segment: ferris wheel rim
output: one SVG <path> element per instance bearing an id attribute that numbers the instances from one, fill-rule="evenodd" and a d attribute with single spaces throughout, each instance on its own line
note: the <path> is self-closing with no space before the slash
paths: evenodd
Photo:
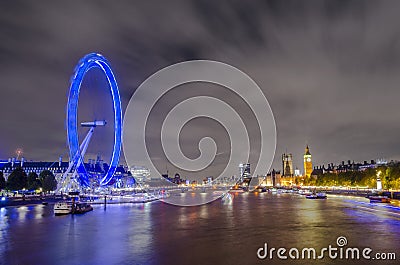
<path id="1" fill-rule="evenodd" d="M 122 110 L 119 89 L 114 74 L 106 58 L 100 54 L 96 53 L 90 53 L 83 57 L 79 62 L 75 69 L 71 82 L 68 99 L 66 124 L 67 130 L 67 136 L 70 158 L 75 157 L 78 153 L 78 159 L 83 159 L 80 154 L 78 135 L 78 119 L 77 117 L 79 97 L 81 85 L 84 77 L 89 70 L 96 67 L 101 69 L 107 79 L 113 101 L 114 123 L 114 137 L 113 150 L 109 167 L 105 175 L 100 181 L 101 186 L 107 185 L 111 181 L 118 166 L 120 156 L 122 148 Z M 89 177 L 86 168 L 82 162 L 77 169 L 81 185 L 88 187 L 89 185 Z"/>

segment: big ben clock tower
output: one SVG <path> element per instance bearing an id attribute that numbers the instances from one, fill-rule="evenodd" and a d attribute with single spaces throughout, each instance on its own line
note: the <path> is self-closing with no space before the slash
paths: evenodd
<path id="1" fill-rule="evenodd" d="M 304 175 L 308 177 L 310 177 L 313 169 L 312 168 L 312 157 L 307 144 L 305 151 L 304 158 Z"/>

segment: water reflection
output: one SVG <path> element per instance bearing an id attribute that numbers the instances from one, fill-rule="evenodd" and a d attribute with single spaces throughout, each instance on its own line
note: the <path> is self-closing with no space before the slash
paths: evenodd
<path id="1" fill-rule="evenodd" d="M 202 218 L 207 219 L 208 217 L 208 213 L 209 207 L 207 205 L 203 205 L 201 206 L 200 207 L 200 215 L 199 213 L 200 218 Z"/>
<path id="2" fill-rule="evenodd" d="M 320 210 L 324 207 L 326 207 L 325 202 L 326 201 L 320 200 L 309 200 L 305 199 L 300 201 L 297 205 L 298 210 L 297 211 L 300 223 L 319 223 L 323 222 L 322 215 L 323 211 Z"/>
<path id="3" fill-rule="evenodd" d="M 46 207 L 48 206 L 40 205 L 36 207 L 33 207 L 32 205 L 32 207 L 35 212 L 34 217 L 35 219 L 39 219 L 43 218 L 44 212 L 44 207 Z"/>
<path id="4" fill-rule="evenodd" d="M 7 212 L 5 208 L 0 208 L 0 253 L 3 253 L 6 249 L 7 236 L 8 228 L 8 216 L 6 215 L 6 211 Z"/>
<path id="5" fill-rule="evenodd" d="M 28 207 L 27 206 L 17 207 L 18 219 L 19 221 L 24 222 L 27 216 L 28 211 Z"/>

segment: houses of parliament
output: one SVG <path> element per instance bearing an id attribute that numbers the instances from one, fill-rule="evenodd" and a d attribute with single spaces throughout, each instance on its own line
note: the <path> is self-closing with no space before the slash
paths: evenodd
<path id="1" fill-rule="evenodd" d="M 277 186 L 287 186 L 294 185 L 302 183 L 304 178 L 308 177 L 309 178 L 312 174 L 313 169 L 312 160 L 312 156 L 308 145 L 307 145 L 304 152 L 303 159 L 304 172 L 305 173 L 301 174 L 299 169 L 294 169 L 293 164 L 293 155 L 290 153 L 286 153 L 282 154 L 282 172 L 278 171 L 272 170 L 272 172 L 267 175 L 266 181 L 266 185 Z"/>

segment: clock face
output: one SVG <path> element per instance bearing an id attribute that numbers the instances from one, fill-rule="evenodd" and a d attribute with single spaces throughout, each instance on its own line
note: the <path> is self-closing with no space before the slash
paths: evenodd
<path id="1" fill-rule="evenodd" d="M 311 160 L 311 158 L 307 158 L 307 162 L 310 162 Z"/>

